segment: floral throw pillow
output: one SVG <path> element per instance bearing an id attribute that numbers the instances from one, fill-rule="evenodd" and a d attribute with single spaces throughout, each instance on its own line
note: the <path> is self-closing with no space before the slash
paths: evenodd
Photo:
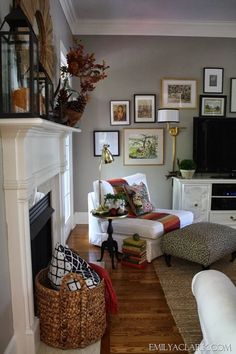
<path id="1" fill-rule="evenodd" d="M 125 185 L 124 187 L 129 203 L 134 214 L 138 216 L 141 215 L 151 212 L 153 210 L 153 206 L 150 201 L 149 198 L 146 185 L 142 182 L 141 183 L 137 185 L 138 184 L 131 185 L 133 186 Z"/>

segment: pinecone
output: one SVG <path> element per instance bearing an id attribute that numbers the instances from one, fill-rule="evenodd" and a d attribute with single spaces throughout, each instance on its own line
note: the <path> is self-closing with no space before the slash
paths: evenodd
<path id="1" fill-rule="evenodd" d="M 58 103 L 59 101 L 62 105 L 63 104 L 68 100 L 68 95 L 69 97 L 67 90 L 63 88 L 62 88 L 59 93 L 58 98 Z"/>
<path id="2" fill-rule="evenodd" d="M 67 104 L 67 109 L 70 109 L 78 112 L 83 113 L 84 110 L 87 102 L 86 96 L 85 98 L 83 95 L 81 95 L 76 99 L 78 100 L 69 101 Z"/>

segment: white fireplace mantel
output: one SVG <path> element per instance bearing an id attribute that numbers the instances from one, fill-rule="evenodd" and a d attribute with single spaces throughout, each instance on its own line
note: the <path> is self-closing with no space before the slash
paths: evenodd
<path id="1" fill-rule="evenodd" d="M 30 242 L 29 207 L 29 200 L 37 187 L 50 179 L 54 179 L 51 204 L 55 210 L 52 221 L 53 227 L 53 243 L 64 240 L 63 233 L 63 189 L 62 176 L 66 167 L 65 138 L 74 132 L 79 133 L 79 129 L 58 124 L 39 118 L 11 118 L 7 119 L 0 119 L 0 129 L 2 144 L 4 185 L 9 254 L 9 261 L 13 315 L 14 335 L 13 340 L 14 354 L 36 354 L 39 338 L 39 330 L 38 319 L 34 316 L 33 295 L 33 287 Z"/>

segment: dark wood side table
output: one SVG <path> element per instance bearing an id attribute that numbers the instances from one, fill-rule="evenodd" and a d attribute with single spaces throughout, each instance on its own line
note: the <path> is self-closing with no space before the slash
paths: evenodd
<path id="1" fill-rule="evenodd" d="M 106 250 L 108 250 L 111 260 L 112 264 L 112 268 L 115 269 L 114 260 L 114 254 L 116 257 L 117 261 L 119 261 L 118 252 L 118 246 L 117 241 L 113 239 L 112 234 L 113 236 L 113 230 L 112 221 L 117 219 L 121 219 L 127 217 L 128 213 L 123 214 L 119 215 L 113 216 L 107 214 L 98 214 L 95 212 L 93 212 L 92 215 L 98 218 L 103 219 L 108 221 L 108 225 L 107 232 L 108 236 L 107 240 L 103 241 L 101 247 L 101 255 L 100 259 L 96 260 L 99 262 L 102 261 L 105 249 Z"/>

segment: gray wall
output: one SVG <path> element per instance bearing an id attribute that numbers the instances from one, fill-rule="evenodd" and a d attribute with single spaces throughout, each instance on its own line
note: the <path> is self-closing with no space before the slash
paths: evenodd
<path id="1" fill-rule="evenodd" d="M 133 124 L 133 94 L 142 93 L 152 93 L 157 95 L 157 108 L 159 108 L 160 90 L 160 78 L 190 78 L 197 79 L 199 83 L 198 94 L 202 93 L 202 68 L 212 66 L 224 68 L 224 94 L 229 95 L 230 77 L 236 77 L 235 61 L 236 57 L 236 40 L 232 39 L 168 37 L 113 36 L 82 36 L 81 38 L 87 51 L 95 53 L 97 61 L 104 59 L 110 66 L 108 77 L 103 82 L 99 82 L 93 93 L 79 124 L 83 132 L 74 136 L 74 171 L 75 211 L 87 212 L 87 193 L 92 190 L 92 181 L 98 178 L 98 172 L 99 158 L 93 156 L 93 130 L 114 130 L 119 129 L 121 133 L 121 157 L 116 157 L 114 163 L 103 167 L 102 176 L 104 178 L 125 176 L 137 172 L 142 172 L 146 173 L 153 201 L 155 205 L 166 208 L 171 206 L 171 180 L 166 180 L 165 176 L 172 168 L 171 164 L 172 158 L 172 139 L 165 131 L 164 154 L 164 166 L 124 166 L 123 161 L 123 130 L 124 126 L 110 126 L 109 100 L 131 100 L 131 118 L 132 124 L 128 127 L 137 128 L 145 127 L 150 128 L 163 126 L 157 123 L 141 124 Z M 195 110 L 189 109 L 180 111 L 181 126 L 186 127 L 177 138 L 177 155 L 180 159 L 192 157 L 192 117 L 198 115 L 198 108 Z M 229 101 L 227 107 L 227 116 L 229 109 Z"/>
<path id="2" fill-rule="evenodd" d="M 58 0 L 50 0 L 50 12 L 53 24 L 53 42 L 55 54 L 55 80 L 54 84 L 57 86 L 60 73 L 60 59 L 61 43 L 64 43 L 63 44 L 68 51 L 71 46 L 72 46 L 73 41 L 71 32 L 68 24 L 65 17 L 62 9 Z"/>

